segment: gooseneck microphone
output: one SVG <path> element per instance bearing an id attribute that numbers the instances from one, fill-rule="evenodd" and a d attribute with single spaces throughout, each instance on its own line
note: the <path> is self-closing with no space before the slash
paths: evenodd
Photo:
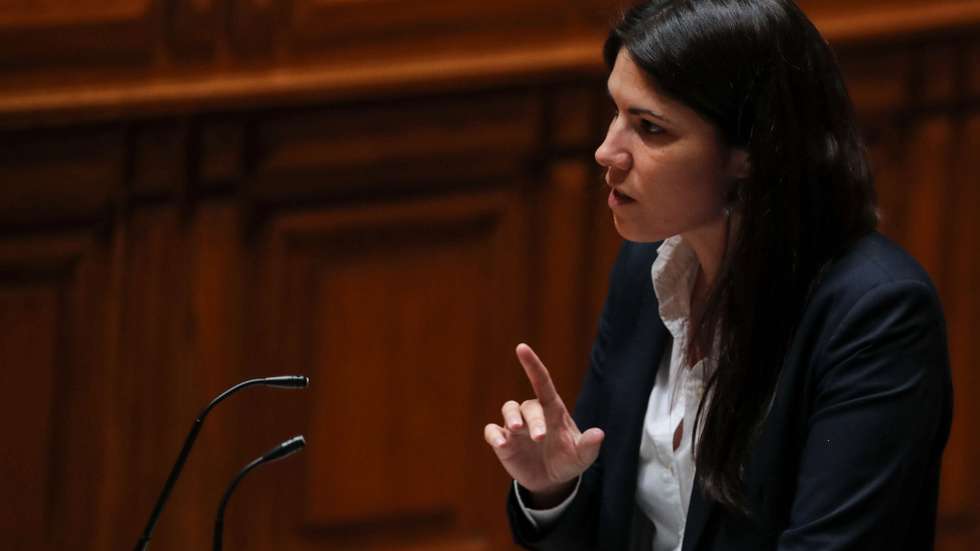
<path id="1" fill-rule="evenodd" d="M 232 494 L 241 480 L 251 471 L 262 464 L 284 458 L 304 448 L 305 444 L 304 436 L 300 435 L 283 442 L 248 464 L 235 476 L 227 488 L 220 502 L 216 516 L 213 538 L 213 550 L 218 551 L 222 550 L 224 516 L 225 510 Z"/>
<path id="2" fill-rule="evenodd" d="M 135 551 L 143 551 L 148 547 L 151 536 L 162 510 L 185 463 L 206 416 L 216 405 L 232 395 L 245 388 L 253 386 L 267 386 L 279 388 L 306 388 L 309 384 L 309 378 L 301 375 L 290 375 L 251 379 L 239 383 L 227 389 L 211 401 L 201 412 L 195 420 L 158 499 L 142 534 L 135 547 Z"/>

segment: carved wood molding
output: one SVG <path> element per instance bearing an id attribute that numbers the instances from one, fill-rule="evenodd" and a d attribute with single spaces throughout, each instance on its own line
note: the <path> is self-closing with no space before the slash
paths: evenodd
<path id="1" fill-rule="evenodd" d="M 604 30 L 596 28 L 538 42 L 522 41 L 517 49 L 505 41 L 479 47 L 462 48 L 451 52 L 423 50 L 397 58 L 390 54 L 359 61 L 337 60 L 338 56 L 319 57 L 317 61 L 302 61 L 299 57 L 283 64 L 250 68 L 232 61 L 213 66 L 168 69 L 154 78 L 127 76 L 98 80 L 88 78 L 72 84 L 28 88 L 12 86 L 0 93 L 0 127 L 23 127 L 73 122 L 207 112 L 226 109 L 243 110 L 396 94 L 400 95 L 531 82 L 571 73 L 600 77 L 603 71 L 599 52 Z M 980 1 L 946 1 L 924 4 L 900 5 L 853 11 L 838 7 L 812 10 L 815 21 L 829 41 L 851 50 L 885 42 L 927 38 L 940 39 L 980 28 Z"/>
<path id="2" fill-rule="evenodd" d="M 520 83 L 525 85 L 557 74 L 582 73 L 598 74 L 600 63 L 598 39 L 594 38 L 554 43 L 531 50 L 515 49 L 486 52 L 465 56 L 431 56 L 386 63 L 312 67 L 289 67 L 237 73 L 214 73 L 121 83 L 94 83 L 78 86 L 0 93 L 0 128 L 48 126 L 77 121 L 110 120 L 131 117 L 138 118 L 231 109 L 238 110 L 309 103 L 325 103 L 335 100 L 408 94 Z"/>
<path id="3" fill-rule="evenodd" d="M 872 10 L 838 10 L 834 13 L 825 15 L 814 15 L 814 20 L 821 32 L 829 41 L 838 45 L 859 46 L 871 43 L 898 40 L 929 35 L 946 34 L 967 31 L 980 27 L 980 2 L 948 0 L 919 5 L 889 7 L 885 6 Z"/>

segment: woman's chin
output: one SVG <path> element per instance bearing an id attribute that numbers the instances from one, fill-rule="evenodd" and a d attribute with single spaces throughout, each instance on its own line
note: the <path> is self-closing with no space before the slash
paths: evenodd
<path id="1" fill-rule="evenodd" d="M 618 234 L 625 240 L 638 243 L 651 243 L 664 240 L 672 235 L 662 235 L 664 232 L 654 230 L 650 228 L 646 228 L 632 220 L 613 214 L 613 220 L 614 226 Z"/>

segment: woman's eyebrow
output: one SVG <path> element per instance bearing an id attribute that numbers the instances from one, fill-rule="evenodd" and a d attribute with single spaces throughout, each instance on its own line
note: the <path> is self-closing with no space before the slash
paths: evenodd
<path id="1" fill-rule="evenodd" d="M 637 107 L 630 107 L 626 110 L 629 114 L 638 116 L 645 115 L 660 119 L 665 122 L 670 123 L 670 120 L 665 117 L 661 114 L 649 109 Z M 606 91 L 607 95 L 612 102 L 616 103 L 609 88 L 607 87 Z"/>
<path id="2" fill-rule="evenodd" d="M 658 113 L 648 109 L 633 107 L 627 108 L 627 112 L 633 115 L 646 115 L 654 117 L 659 119 L 665 122 L 670 123 L 668 119 L 662 115 Z"/>

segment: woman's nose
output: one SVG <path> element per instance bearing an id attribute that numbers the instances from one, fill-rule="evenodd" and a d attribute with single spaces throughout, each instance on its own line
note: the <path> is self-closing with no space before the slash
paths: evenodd
<path id="1" fill-rule="evenodd" d="M 615 120 L 607 132 L 604 140 L 597 149 L 595 153 L 595 158 L 598 164 L 607 169 L 614 169 L 620 171 L 628 171 L 631 167 L 631 155 L 616 143 L 615 128 Z"/>

